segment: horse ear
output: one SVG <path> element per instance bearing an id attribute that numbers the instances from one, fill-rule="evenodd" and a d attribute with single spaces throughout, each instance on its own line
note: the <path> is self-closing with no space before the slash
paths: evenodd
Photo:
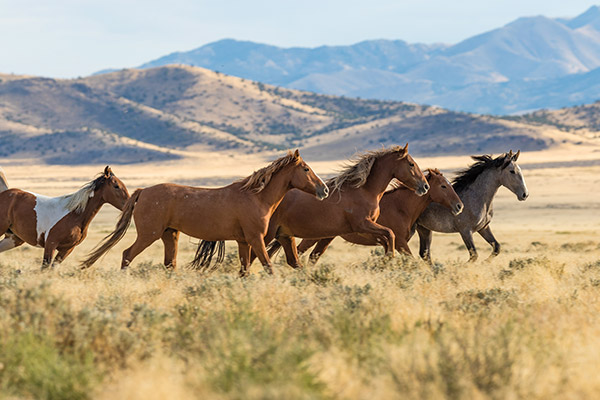
<path id="1" fill-rule="evenodd" d="M 520 150 L 518 150 L 516 154 L 513 155 L 512 160 L 516 162 L 519 157 L 520 153 Z"/>
<path id="2" fill-rule="evenodd" d="M 406 157 L 408 153 L 408 143 L 406 143 L 406 145 L 402 148 L 400 148 L 399 153 L 400 153 L 400 157 L 399 158 L 401 159 Z"/>
<path id="3" fill-rule="evenodd" d="M 300 150 L 296 149 L 293 154 L 293 155 L 295 159 L 299 159 L 300 157 L 299 151 Z"/>
<path id="4" fill-rule="evenodd" d="M 113 174 L 111 169 L 110 166 L 107 165 L 105 168 L 104 173 L 105 177 L 109 177 Z"/>

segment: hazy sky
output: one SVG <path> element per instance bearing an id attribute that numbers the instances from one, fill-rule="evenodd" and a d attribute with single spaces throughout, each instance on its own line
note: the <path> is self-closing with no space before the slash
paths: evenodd
<path id="1" fill-rule="evenodd" d="M 172 52 L 189 50 L 210 42 L 225 38 L 256 41 L 286 47 L 352 44 L 367 39 L 400 39 L 410 42 L 435 42 L 456 43 L 468 37 L 503 25 L 521 16 L 544 15 L 550 17 L 572 17 L 584 12 L 595 1 L 575 0 L 361 0 L 221 0 L 217 1 L 191 0 L 142 0 L 0 0 L 0 73 L 30 74 L 57 77 L 85 76 L 102 69 L 132 67 Z"/>

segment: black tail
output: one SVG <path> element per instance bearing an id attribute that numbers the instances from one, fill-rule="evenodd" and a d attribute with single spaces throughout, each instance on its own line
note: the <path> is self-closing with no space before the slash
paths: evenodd
<path id="1" fill-rule="evenodd" d="M 211 272 L 216 269 L 217 265 L 223 262 L 225 254 L 225 241 L 206 241 L 202 240 L 199 244 L 194 259 L 189 265 L 190 268 L 205 272 Z M 216 264 L 211 268 L 211 263 L 215 252 L 217 252 Z"/>
<path id="2" fill-rule="evenodd" d="M 276 255 L 281 248 L 282 247 L 280 242 L 275 239 L 274 239 L 266 248 L 268 254 L 270 258 L 271 258 Z"/>

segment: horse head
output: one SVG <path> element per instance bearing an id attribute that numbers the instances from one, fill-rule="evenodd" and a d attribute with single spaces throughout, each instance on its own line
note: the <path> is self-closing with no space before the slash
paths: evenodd
<path id="1" fill-rule="evenodd" d="M 126 202 L 130 197 L 127 189 L 123 182 L 119 178 L 115 176 L 110 167 L 107 165 L 103 172 L 96 181 L 98 181 L 94 188 L 95 195 L 100 195 L 102 199 L 120 210 L 122 210 Z"/>
<path id="2" fill-rule="evenodd" d="M 290 185 L 295 188 L 316 196 L 320 200 L 327 198 L 329 194 L 329 188 L 301 157 L 297 148 L 293 154 L 295 163 L 293 164 L 292 175 L 290 181 Z"/>
<path id="3" fill-rule="evenodd" d="M 520 154 L 520 150 L 513 154 L 512 150 L 504 155 L 504 159 L 500 169 L 500 184 L 508 189 L 516 195 L 519 201 L 523 201 L 528 198 L 529 194 L 521 169 L 516 163 Z"/>
<path id="4" fill-rule="evenodd" d="M 429 169 L 428 172 L 427 179 L 430 185 L 428 193 L 432 201 L 438 203 L 452 211 L 453 216 L 459 215 L 463 210 L 464 206 L 460 198 L 453 188 L 451 184 L 438 169 Z"/>
<path id="5" fill-rule="evenodd" d="M 417 195 L 421 196 L 427 193 L 430 186 L 418 165 L 408 152 L 408 142 L 403 148 L 398 145 L 396 151 L 397 157 L 394 161 L 392 168 L 393 177 L 400 181 L 404 185 L 415 192 Z"/>

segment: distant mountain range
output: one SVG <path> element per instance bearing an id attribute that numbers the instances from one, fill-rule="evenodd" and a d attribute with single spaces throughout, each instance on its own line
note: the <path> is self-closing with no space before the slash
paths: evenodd
<path id="1" fill-rule="evenodd" d="M 369 100 L 318 94 L 278 87 L 189 66 L 167 66 L 154 68 L 125 70 L 73 80 L 64 80 L 0 74 L 0 161 L 44 162 L 56 164 L 127 163 L 205 156 L 209 158 L 214 151 L 233 153 L 264 152 L 275 155 L 288 148 L 301 147 L 303 155 L 312 160 L 337 160 L 346 158 L 358 151 L 409 142 L 412 155 L 433 155 L 497 153 L 510 149 L 538 150 L 564 143 L 597 143 L 600 129 L 600 103 L 552 112 L 539 112 L 517 117 L 493 117 L 451 111 L 441 108 L 394 101 Z"/>
<path id="2" fill-rule="evenodd" d="M 452 110 L 474 112 L 484 114 L 506 114 L 521 113 L 542 108 L 554 108 L 594 102 L 600 98 L 600 7 L 594 6 L 573 19 L 552 19 L 541 16 L 521 18 L 500 28 L 473 37 L 454 45 L 434 44 L 410 44 L 400 40 L 381 40 L 367 41 L 349 46 L 324 46 L 316 48 L 281 48 L 264 44 L 226 39 L 185 52 L 176 52 L 144 64 L 139 68 L 149 68 L 171 64 L 182 64 L 201 67 L 252 80 L 288 88 L 352 97 L 411 102 L 441 106 Z"/>

